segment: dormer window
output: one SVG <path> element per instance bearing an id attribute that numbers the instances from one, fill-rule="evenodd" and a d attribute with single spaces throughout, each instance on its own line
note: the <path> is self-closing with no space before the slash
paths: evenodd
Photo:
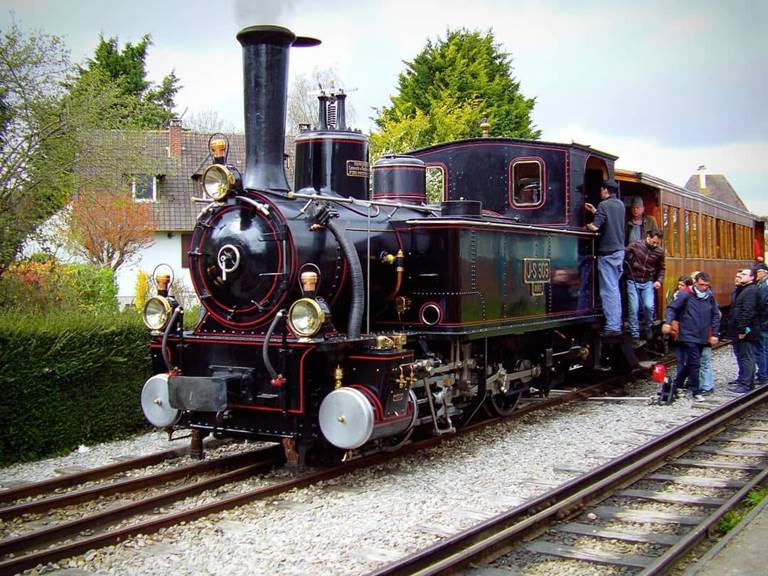
<path id="1" fill-rule="evenodd" d="M 157 177 L 152 175 L 135 175 L 131 177 L 131 190 L 134 200 L 138 202 L 155 202 L 157 198 Z"/>
<path id="2" fill-rule="evenodd" d="M 515 208 L 529 209 L 541 206 L 544 202 L 546 188 L 544 178 L 543 161 L 538 158 L 528 158 L 515 160 L 511 166 L 510 191 L 511 203 Z"/>

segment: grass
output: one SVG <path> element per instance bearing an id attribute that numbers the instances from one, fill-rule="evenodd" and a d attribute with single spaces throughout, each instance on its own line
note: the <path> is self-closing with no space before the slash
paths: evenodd
<path id="1" fill-rule="evenodd" d="M 760 488 L 749 492 L 742 502 L 733 510 L 726 513 L 720 521 L 718 525 L 718 529 L 722 534 L 726 534 L 738 525 L 748 513 L 768 495 L 768 488 Z"/>

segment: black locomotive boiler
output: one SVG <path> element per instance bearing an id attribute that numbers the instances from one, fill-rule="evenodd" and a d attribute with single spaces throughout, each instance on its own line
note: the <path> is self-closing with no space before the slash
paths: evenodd
<path id="1" fill-rule="evenodd" d="M 282 441 L 290 462 L 304 463 L 316 456 L 335 457 L 397 447 L 416 429 L 438 434 L 451 433 L 482 411 L 501 416 L 512 411 L 522 394 L 545 394 L 575 367 L 596 365 L 596 329 L 601 319 L 595 287 L 595 234 L 585 231 L 583 203 L 597 201 L 600 181 L 613 177 L 614 157 L 586 146 L 486 137 L 453 142 L 381 159 L 369 170 L 367 137 L 346 127 L 343 95 L 321 96 L 317 126 L 303 131 L 296 140 L 294 186 L 289 188 L 284 169 L 284 136 L 289 49 L 315 43 L 278 26 L 244 28 L 237 37 L 243 48 L 245 86 L 246 164 L 243 174 L 227 163 L 223 142 L 212 142 L 213 163 L 202 176 L 207 203 L 198 218 L 189 253 L 189 269 L 205 313 L 194 331 L 182 330 L 182 312 L 160 282 L 159 295 L 146 303 L 145 320 L 153 332 L 151 347 L 156 373 L 144 386 L 141 405 L 154 425 L 191 427 L 195 446 L 205 434 Z M 426 181 L 444 193 L 441 204 L 427 204 Z M 373 194 L 369 196 L 369 171 L 373 173 Z"/>

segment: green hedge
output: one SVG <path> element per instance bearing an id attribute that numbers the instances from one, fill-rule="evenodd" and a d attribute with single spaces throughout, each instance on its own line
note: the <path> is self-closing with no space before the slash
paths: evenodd
<path id="1" fill-rule="evenodd" d="M 0 463 L 6 464 L 68 452 L 78 446 L 117 438 L 146 425 L 140 406 L 140 389 L 151 372 L 148 334 L 136 313 L 92 314 L 74 313 L 39 316 L 6 313 L 0 316 Z"/>

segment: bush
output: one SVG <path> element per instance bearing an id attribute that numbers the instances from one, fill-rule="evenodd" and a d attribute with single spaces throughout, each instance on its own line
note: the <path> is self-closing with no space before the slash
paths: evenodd
<path id="1" fill-rule="evenodd" d="M 144 307 L 149 296 L 150 289 L 149 274 L 143 270 L 139 270 L 137 274 L 135 286 L 134 308 L 140 312 L 143 312 Z"/>
<path id="2" fill-rule="evenodd" d="M 68 452 L 79 445 L 114 439 L 136 430 L 145 424 L 140 405 L 140 391 L 151 370 L 147 332 L 136 313 L 116 314 L 54 314 L 46 316 L 12 313 L 0 315 L 0 388 L 3 392 L 0 406 L 0 462 L 5 464 Z"/>
<path id="3" fill-rule="evenodd" d="M 4 273 L 0 282 L 0 307 L 41 313 L 74 311 L 78 310 L 90 312 L 113 312 L 118 309 L 117 288 L 113 271 L 108 268 L 101 268 L 88 264 L 63 264 L 53 260 L 34 256 L 28 260 L 15 263 Z"/>

